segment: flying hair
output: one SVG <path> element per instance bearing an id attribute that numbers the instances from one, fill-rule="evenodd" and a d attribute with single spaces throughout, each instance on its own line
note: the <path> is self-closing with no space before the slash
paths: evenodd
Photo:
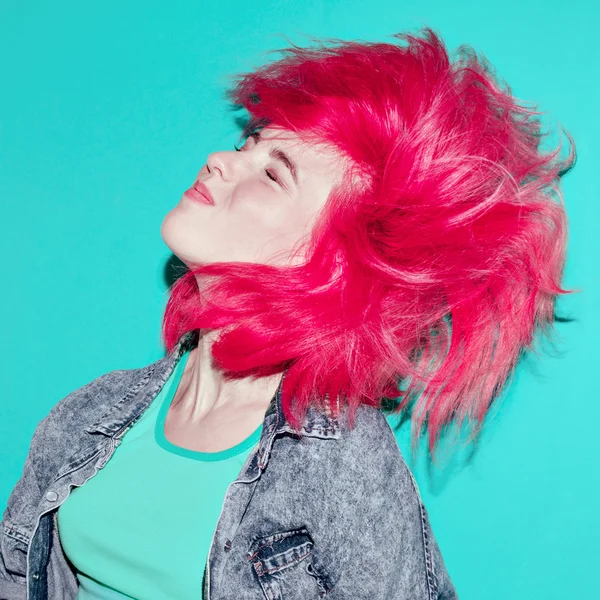
<path id="1" fill-rule="evenodd" d="M 361 403 L 381 408 L 387 400 L 394 400 L 396 412 L 411 410 L 413 441 L 426 431 L 432 451 L 446 425 L 467 420 L 478 428 L 514 369 L 523 350 L 533 350 L 535 333 L 552 334 L 556 296 L 574 292 L 561 287 L 567 245 L 567 219 L 559 180 L 575 163 L 575 146 L 569 134 L 569 156 L 560 159 L 561 143 L 552 151 L 542 152 L 541 113 L 518 102 L 484 57 L 467 45 L 459 47 L 452 61 L 440 37 L 428 27 L 419 34 L 397 33 L 392 43 L 322 40 L 304 48 L 293 45 L 280 51 L 277 59 L 236 78 L 228 94 L 233 104 L 246 110 L 250 118 L 244 134 L 267 125 L 287 128 L 305 139 L 334 146 L 348 162 L 346 178 L 331 194 L 306 245 L 306 263 L 288 267 L 246 263 L 209 263 L 189 270 L 172 286 L 163 321 L 163 339 L 169 351 L 188 330 L 220 330 L 212 349 L 215 364 L 230 377 L 260 376 L 284 372 L 281 403 L 291 426 L 299 428 L 312 404 L 336 415 L 347 408 L 351 424 Z"/>

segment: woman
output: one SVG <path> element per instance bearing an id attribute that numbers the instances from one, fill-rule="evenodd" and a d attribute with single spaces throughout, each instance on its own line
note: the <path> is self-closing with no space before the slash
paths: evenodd
<path id="1" fill-rule="evenodd" d="M 162 239 L 190 269 L 173 287 L 162 326 L 168 355 L 147 367 L 105 374 L 60 401 L 36 429 L 22 476 L 8 500 L 1 543 L 0 598 L 211 598 L 451 599 L 456 597 L 413 478 L 402 458 L 383 411 L 393 405 L 411 411 L 414 439 L 427 430 L 432 451 L 446 425 L 468 419 L 479 424 L 538 327 L 548 333 L 564 264 L 567 224 L 558 180 L 574 161 L 573 149 L 564 163 L 538 149 L 542 136 L 535 112 L 521 107 L 495 79 L 487 63 L 465 47 L 452 64 L 440 38 L 428 28 L 423 36 L 397 35 L 407 45 L 335 42 L 307 49 L 292 47 L 278 60 L 236 80 L 230 97 L 250 113 L 241 149 L 210 154 L 192 186 L 162 223 Z"/>

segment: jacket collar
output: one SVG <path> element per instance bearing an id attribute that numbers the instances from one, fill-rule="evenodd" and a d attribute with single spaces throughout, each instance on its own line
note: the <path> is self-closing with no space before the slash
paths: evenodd
<path id="1" fill-rule="evenodd" d="M 98 420 L 86 428 L 89 433 L 100 432 L 112 437 L 118 434 L 148 407 L 168 379 L 183 354 L 197 345 L 199 338 L 198 330 L 194 330 L 183 335 L 171 352 L 163 358 L 149 366 L 138 370 L 139 377 L 119 400 L 108 408 Z M 295 431 L 285 418 L 281 401 L 283 378 L 266 411 L 259 446 L 259 462 L 263 463 L 263 457 L 268 455 L 275 435 L 284 432 L 294 433 Z M 339 421 L 328 412 L 310 407 L 300 431 L 301 435 L 326 439 L 340 437 Z"/>

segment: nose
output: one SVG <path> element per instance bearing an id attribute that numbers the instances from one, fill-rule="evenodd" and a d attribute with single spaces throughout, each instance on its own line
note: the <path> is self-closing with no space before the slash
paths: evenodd
<path id="1" fill-rule="evenodd" d="M 209 172 L 216 173 L 225 181 L 233 181 L 238 173 L 239 167 L 239 160 L 236 160 L 235 155 L 239 153 L 232 151 L 220 151 L 216 152 L 210 153 L 207 159 L 207 167 Z"/>

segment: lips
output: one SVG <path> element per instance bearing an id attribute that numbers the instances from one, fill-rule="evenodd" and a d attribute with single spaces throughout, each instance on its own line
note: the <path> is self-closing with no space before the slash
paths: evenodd
<path id="1" fill-rule="evenodd" d="M 200 181 L 196 181 L 192 187 L 186 191 L 184 195 L 192 201 L 205 204 L 214 205 L 214 200 L 210 192 L 205 184 Z"/>

